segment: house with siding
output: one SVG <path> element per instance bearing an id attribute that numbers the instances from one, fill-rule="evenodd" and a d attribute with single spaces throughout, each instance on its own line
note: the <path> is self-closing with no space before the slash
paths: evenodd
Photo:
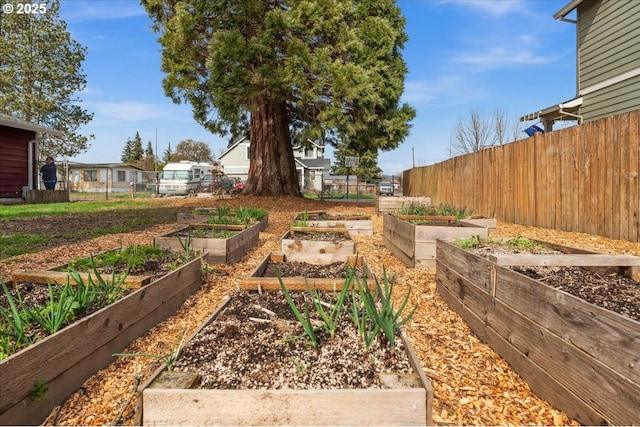
<path id="1" fill-rule="evenodd" d="M 69 187 L 70 191 L 83 192 L 129 193 L 133 190 L 138 191 L 146 190 L 150 175 L 141 168 L 131 164 L 117 163 L 68 163 Z"/>
<path id="2" fill-rule="evenodd" d="M 323 158 L 325 149 L 324 144 L 308 140 L 306 144 L 293 145 L 293 152 L 301 190 L 322 191 L 323 174 L 330 169 L 330 159 Z M 225 175 L 244 181 L 248 178 L 250 151 L 250 139 L 247 134 L 230 142 L 226 150 L 220 154 L 219 160 L 223 167 Z"/>
<path id="3" fill-rule="evenodd" d="M 640 109 L 640 18 L 640 0 L 572 0 L 554 15 L 554 19 L 576 25 L 577 71 L 577 90 L 574 98 L 521 117 L 520 121 L 536 120 L 541 122 L 546 132 L 552 130 L 555 121 L 575 121 L 579 124 L 610 116 Z M 567 17 L 575 11 L 575 20 Z"/>
<path id="4" fill-rule="evenodd" d="M 26 193 L 39 188 L 40 179 L 39 166 L 45 162 L 39 160 L 38 142 L 43 135 L 62 137 L 61 132 L 20 120 L 8 115 L 0 114 L 0 202 L 9 203 L 22 202 L 26 197 Z"/>

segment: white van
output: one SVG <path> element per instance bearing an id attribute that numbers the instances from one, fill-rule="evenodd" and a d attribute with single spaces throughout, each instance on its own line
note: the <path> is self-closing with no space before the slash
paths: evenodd
<path id="1" fill-rule="evenodd" d="M 383 182 L 379 183 L 378 188 L 379 195 L 388 195 L 390 196 L 394 194 L 394 190 L 393 187 L 390 182 Z"/>
<path id="2" fill-rule="evenodd" d="M 161 195 L 186 195 L 197 192 L 202 178 L 205 174 L 215 172 L 216 166 L 208 163 L 201 163 L 189 161 L 183 161 L 175 163 L 168 163 L 160 173 L 158 193 Z"/>

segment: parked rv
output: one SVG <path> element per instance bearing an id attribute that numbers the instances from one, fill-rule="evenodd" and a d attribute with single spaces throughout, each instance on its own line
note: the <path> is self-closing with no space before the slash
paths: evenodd
<path id="1" fill-rule="evenodd" d="M 205 174 L 209 173 L 217 167 L 208 163 L 201 163 L 189 161 L 182 161 L 175 163 L 168 163 L 161 172 L 158 191 L 160 195 L 186 195 L 197 192 L 202 178 Z"/>

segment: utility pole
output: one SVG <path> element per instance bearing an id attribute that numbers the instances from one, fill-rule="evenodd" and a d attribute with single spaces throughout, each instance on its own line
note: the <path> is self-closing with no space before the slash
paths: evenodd
<path id="1" fill-rule="evenodd" d="M 410 148 L 412 149 L 412 167 L 415 168 L 415 162 L 414 147 Z"/>

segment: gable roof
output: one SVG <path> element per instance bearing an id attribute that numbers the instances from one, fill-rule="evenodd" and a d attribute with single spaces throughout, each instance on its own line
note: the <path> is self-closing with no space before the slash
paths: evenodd
<path id="1" fill-rule="evenodd" d="M 36 125 L 26 121 L 15 118 L 15 117 L 3 114 L 0 113 L 0 125 L 10 127 L 12 128 L 25 130 L 47 134 L 53 136 L 60 137 L 64 136 L 62 132 L 55 130 L 42 126 Z"/>
<path id="2" fill-rule="evenodd" d="M 573 20 L 567 19 L 566 16 L 567 15 L 574 10 L 577 6 L 581 4 L 584 0 L 572 0 L 571 2 L 566 5 L 560 10 L 553 15 L 553 18 L 557 20 L 561 20 L 575 23 L 575 21 Z"/>
<path id="3" fill-rule="evenodd" d="M 245 135 L 238 138 L 234 141 L 229 144 L 226 150 L 221 153 L 218 157 L 218 160 L 220 160 L 227 154 L 235 148 L 235 147 L 248 138 L 248 135 Z"/>

